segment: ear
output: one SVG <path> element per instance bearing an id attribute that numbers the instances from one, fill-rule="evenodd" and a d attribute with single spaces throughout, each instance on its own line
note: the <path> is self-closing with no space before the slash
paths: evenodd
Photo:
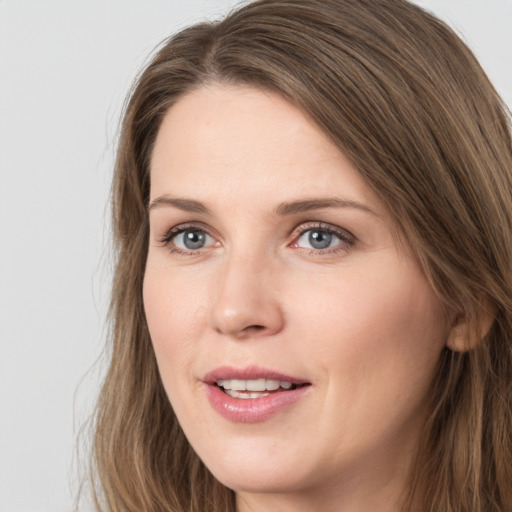
<path id="1" fill-rule="evenodd" d="M 474 322 L 469 322 L 466 317 L 459 316 L 455 318 L 447 339 L 446 344 L 449 349 L 454 352 L 466 352 L 476 347 L 489 332 L 496 317 L 497 309 L 490 302 L 486 301 L 480 308 L 478 316 Z"/>

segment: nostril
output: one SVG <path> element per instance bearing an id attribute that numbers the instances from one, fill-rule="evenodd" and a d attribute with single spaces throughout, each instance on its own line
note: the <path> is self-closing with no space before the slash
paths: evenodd
<path id="1" fill-rule="evenodd" d="M 248 326 L 245 330 L 252 331 L 260 331 L 266 328 L 262 325 L 250 325 L 252 326 Z"/>
<path id="2" fill-rule="evenodd" d="M 250 337 L 253 336 L 258 336 L 264 334 L 267 328 L 263 325 L 255 324 L 251 325 L 249 325 L 243 329 L 239 332 L 239 337 L 243 337 L 244 338 L 248 336 Z"/>

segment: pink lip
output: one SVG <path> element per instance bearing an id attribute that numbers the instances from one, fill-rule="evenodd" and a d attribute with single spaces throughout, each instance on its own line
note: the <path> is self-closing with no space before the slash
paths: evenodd
<path id="1" fill-rule="evenodd" d="M 206 393 L 212 407 L 222 416 L 229 421 L 239 423 L 255 423 L 262 422 L 298 401 L 311 387 L 307 381 L 271 370 L 258 367 L 249 367 L 244 369 L 228 367 L 220 367 L 206 374 L 203 378 Z M 260 378 L 285 381 L 301 386 L 295 389 L 286 391 L 276 391 L 264 397 L 252 399 L 233 398 L 224 393 L 215 383 L 218 379 L 234 379 L 247 380 Z"/>

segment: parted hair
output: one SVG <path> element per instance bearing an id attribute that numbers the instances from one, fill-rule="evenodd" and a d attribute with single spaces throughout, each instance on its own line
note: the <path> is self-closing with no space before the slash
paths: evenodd
<path id="1" fill-rule="evenodd" d="M 95 411 L 91 474 L 97 511 L 107 512 L 235 512 L 235 494 L 216 480 L 191 448 L 176 419 L 160 379 L 144 313 L 142 287 L 148 243 L 148 206 L 152 150 L 159 127 L 168 109 L 191 90 L 214 84 L 246 85 L 278 93 L 302 111 L 348 157 L 367 184 L 375 190 L 389 210 L 398 234 L 413 248 L 434 291 L 451 319 L 464 319 L 470 327 L 467 347 L 461 350 L 443 349 L 432 388 L 429 414 L 416 451 L 409 480 L 408 501 L 424 504 L 422 512 L 510 512 L 512 508 L 512 153 L 510 114 L 470 50 L 441 20 L 405 0 L 256 0 L 238 8 L 222 20 L 191 26 L 164 41 L 135 82 L 125 107 L 119 138 L 112 193 L 115 269 L 111 304 L 108 352 L 110 363 Z M 483 317 L 489 319 L 490 328 L 482 330 Z"/>

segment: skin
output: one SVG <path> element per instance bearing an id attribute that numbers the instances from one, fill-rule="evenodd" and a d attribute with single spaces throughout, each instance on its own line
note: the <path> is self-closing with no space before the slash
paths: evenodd
<path id="1" fill-rule="evenodd" d="M 438 359 L 450 333 L 443 309 L 410 250 L 396 244 L 390 218 L 378 196 L 365 184 L 349 161 L 299 110 L 277 95 L 247 87 L 216 85 L 187 94 L 169 110 L 159 131 L 151 163 L 150 240 L 143 294 L 148 324 L 164 386 L 186 436 L 205 464 L 222 483 L 236 491 L 238 511 L 298 512 L 303 511 L 398 512 L 411 458 L 426 413 L 429 391 Z M 206 396 L 202 376 L 220 366 L 245 367 L 251 363 L 302 378 L 312 384 L 300 400 L 260 423 L 229 422 L 212 408 Z M 341 199 L 345 205 L 315 208 L 307 211 L 275 212 L 280 204 L 322 198 Z M 184 224 L 191 233 L 205 232 L 205 245 L 197 251 L 188 250 L 181 235 L 169 236 L 169 231 Z M 306 229 L 334 230 L 331 246 L 324 249 L 312 246 Z M 164 197 L 200 201 L 210 212 L 186 211 L 182 205 L 165 204 Z"/>

